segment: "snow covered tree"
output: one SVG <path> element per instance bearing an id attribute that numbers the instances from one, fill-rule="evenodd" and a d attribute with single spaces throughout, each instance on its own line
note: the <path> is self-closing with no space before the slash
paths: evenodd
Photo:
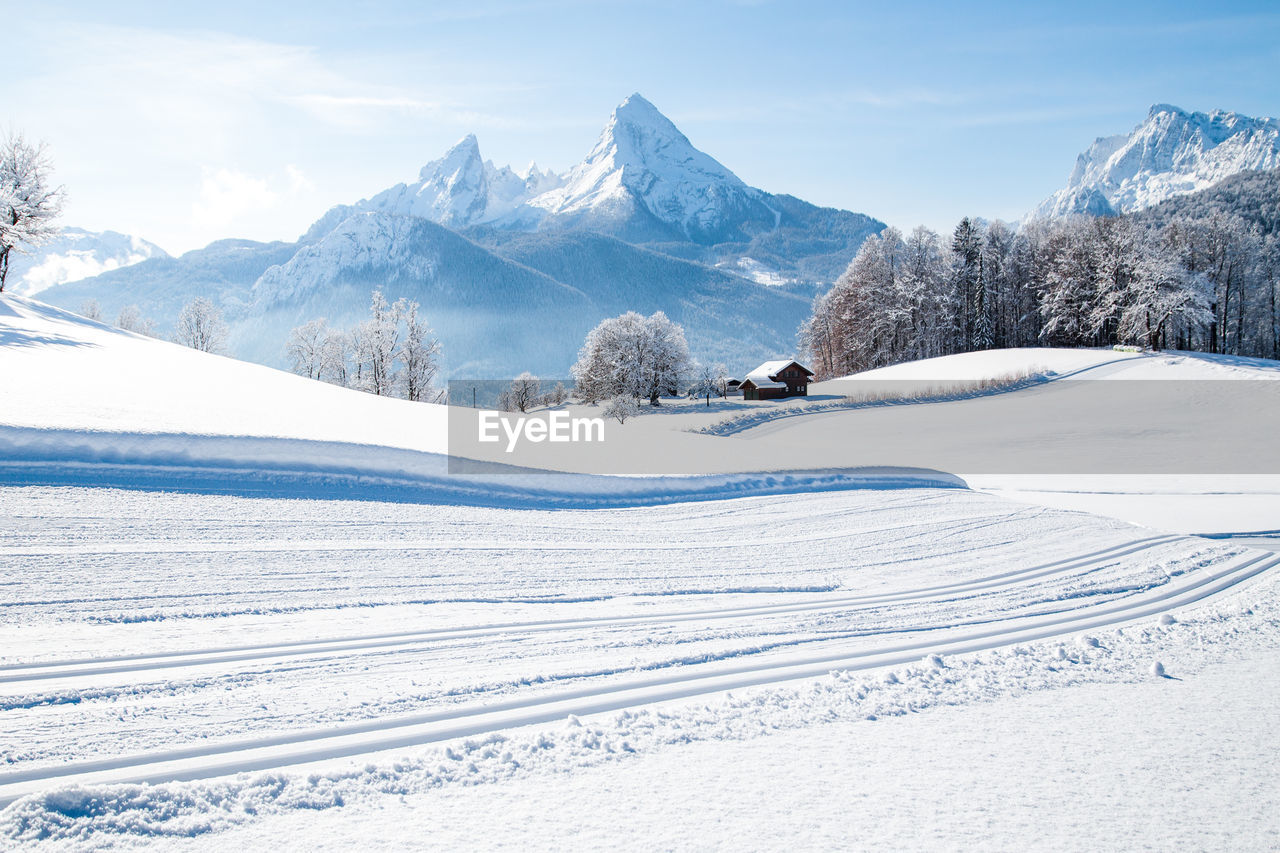
<path id="1" fill-rule="evenodd" d="M 155 337 L 156 329 L 155 322 L 142 316 L 140 309 L 137 305 L 127 305 L 120 310 L 114 326 L 122 330 Z"/>
<path id="2" fill-rule="evenodd" d="M 350 334 L 341 330 L 329 329 L 320 344 L 320 370 L 317 378 L 344 387 L 351 387 L 351 375 L 350 364 L 352 356 L 352 344 Z"/>
<path id="3" fill-rule="evenodd" d="M 540 379 L 527 371 L 519 375 L 499 396 L 499 407 L 505 411 L 518 411 L 522 413 L 526 412 L 539 402 L 540 386 Z"/>
<path id="4" fill-rule="evenodd" d="M 939 234 L 921 226 L 913 230 L 904 243 L 901 263 L 896 282 L 896 289 L 904 324 L 902 335 L 905 347 L 895 360 L 912 360 L 934 357 L 952 352 L 955 335 L 955 308 L 949 296 L 946 263 Z"/>
<path id="5" fill-rule="evenodd" d="M 544 395 L 541 402 L 545 405 L 550 406 L 558 406 L 563 404 L 569 397 L 569 393 L 563 382 L 557 382 L 550 392 Z"/>
<path id="6" fill-rule="evenodd" d="M 405 326 L 404 342 L 398 355 L 403 366 L 402 377 L 406 399 L 415 402 L 423 401 L 429 390 L 438 370 L 438 360 L 440 352 L 439 342 L 434 337 L 431 329 L 419 315 L 419 303 L 406 300 L 398 300 Z"/>
<path id="7" fill-rule="evenodd" d="M 983 236 L 980 228 L 970 217 L 964 217 L 954 230 L 952 242 L 952 282 L 957 301 L 962 311 L 960 321 L 961 347 L 965 349 L 979 348 L 980 340 L 988 340 L 990 332 L 987 312 L 982 250 Z"/>
<path id="8" fill-rule="evenodd" d="M 727 367 L 722 363 L 717 363 L 713 369 L 716 392 L 722 399 L 728 396 L 728 386 L 730 378 Z"/>
<path id="9" fill-rule="evenodd" d="M 286 352 L 291 362 L 291 368 L 294 373 L 314 379 L 321 379 L 323 367 L 323 347 L 328 334 L 325 318 L 318 318 L 293 329 L 286 346 Z"/>
<path id="10" fill-rule="evenodd" d="M 317 319 L 293 329 L 285 346 L 295 373 L 335 384 L 384 396 L 401 394 L 410 401 L 419 402 L 430 399 L 432 384 L 439 370 L 440 344 L 421 315 L 419 303 L 402 298 L 390 304 L 380 290 L 371 293 L 369 318 L 348 331 L 328 328 L 325 319 Z"/>
<path id="11" fill-rule="evenodd" d="M 64 188 L 51 186 L 51 165 L 43 144 L 32 146 L 18 133 L 7 138 L 0 146 L 0 292 L 3 292 L 12 254 L 26 252 L 45 243 L 59 232 L 53 222 L 61 211 L 64 198 Z"/>
<path id="12" fill-rule="evenodd" d="M 640 410 L 635 398 L 628 394 L 620 394 L 612 398 L 604 409 L 604 416 L 616 419 L 620 424 L 624 424 L 626 420 L 639 415 Z"/>
<path id="13" fill-rule="evenodd" d="M 1117 319 L 1117 336 L 1121 341 L 1154 349 L 1164 348 L 1169 327 L 1176 323 L 1191 327 L 1204 327 L 1213 317 L 1209 308 L 1212 286 L 1203 274 L 1190 272 L 1170 253 L 1159 251 L 1141 253 L 1136 263 L 1129 284 L 1129 294 Z"/>
<path id="14" fill-rule="evenodd" d="M 912 302 L 925 297 L 905 275 L 909 249 L 898 230 L 890 228 L 865 241 L 846 271 L 829 291 L 815 300 L 813 315 L 800 331 L 802 346 L 808 352 L 818 375 L 825 379 L 900 361 L 913 347 L 915 338 L 921 327 L 921 318 L 914 313 Z"/>
<path id="15" fill-rule="evenodd" d="M 352 337 L 357 365 L 357 378 L 362 389 L 381 396 L 393 395 L 398 377 L 396 367 L 400 341 L 399 314 L 400 304 L 391 305 L 380 290 L 374 290 L 371 297 L 370 318 L 353 329 Z"/>
<path id="16" fill-rule="evenodd" d="M 632 312 L 604 320 L 589 333 L 572 370 L 579 398 L 586 402 L 593 402 L 621 395 L 628 395 L 635 399 L 648 398 L 651 405 L 657 405 L 660 395 L 677 393 L 680 379 L 689 366 L 689 352 L 683 329 L 660 311 L 648 317 Z"/>
<path id="17" fill-rule="evenodd" d="M 90 320 L 100 322 L 102 321 L 102 314 L 101 307 L 96 299 L 87 299 L 81 306 L 79 311 L 80 315 Z"/>
<path id="18" fill-rule="evenodd" d="M 1095 320 L 1094 310 L 1097 278 L 1094 265 L 1095 259 L 1087 238 L 1090 225 L 1086 219 L 1065 222 L 1051 230 L 1046 241 L 1039 279 L 1040 310 L 1043 322 L 1039 337 L 1051 346 L 1078 346 L 1093 343 L 1092 333 Z"/>
<path id="19" fill-rule="evenodd" d="M 175 330 L 174 341 L 197 350 L 210 353 L 222 353 L 226 346 L 228 331 L 220 311 L 208 298 L 198 297 L 185 305 L 179 315 Z"/>
<path id="20" fill-rule="evenodd" d="M 709 408 L 711 395 L 718 395 L 720 386 L 717 377 L 717 367 L 700 363 L 695 363 L 693 369 L 693 380 L 689 389 L 690 395 L 696 398 L 704 397 Z"/>
<path id="21" fill-rule="evenodd" d="M 658 406 L 660 395 L 677 393 L 680 379 L 687 371 L 690 363 L 690 354 L 683 328 L 669 319 L 664 312 L 658 311 L 646 319 L 646 329 L 649 336 L 650 358 L 641 366 L 642 390 L 652 406 Z"/>

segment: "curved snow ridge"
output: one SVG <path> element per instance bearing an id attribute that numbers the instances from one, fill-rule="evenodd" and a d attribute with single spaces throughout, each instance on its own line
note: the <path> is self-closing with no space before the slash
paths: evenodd
<path id="1" fill-rule="evenodd" d="M 391 719 L 363 721 L 305 731 L 60 765 L 55 767 L 0 773 L 0 806 L 5 806 L 57 779 L 74 779 L 86 784 L 188 781 L 277 768 L 482 735 L 492 735 L 505 730 L 719 692 L 819 677 L 838 670 L 846 673 L 910 664 L 924 657 L 942 668 L 941 656 L 967 654 L 1086 631 L 1113 628 L 1202 602 L 1256 579 L 1280 565 L 1280 556 L 1249 550 L 1218 569 L 1192 573 L 1121 601 L 982 624 L 920 638 L 913 637 L 860 651 L 824 651 L 735 664 L 707 672 L 680 670 L 635 677 L 625 681 L 575 688 L 539 696 L 464 705 Z"/>
<path id="2" fill-rule="evenodd" d="M 446 455 L 379 446 L 279 438 L 177 434 L 116 433 L 0 426 L 0 485 L 72 485 L 319 499 L 377 500 L 410 503 L 438 503 L 511 508 L 615 508 L 855 489 L 968 488 L 965 482 L 952 474 L 926 469 L 891 467 L 780 471 L 688 476 L 664 475 L 630 477 L 554 472 L 452 458 Z"/>

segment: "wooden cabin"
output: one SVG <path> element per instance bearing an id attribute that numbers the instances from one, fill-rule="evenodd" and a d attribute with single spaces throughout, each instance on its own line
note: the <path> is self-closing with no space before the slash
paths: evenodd
<path id="1" fill-rule="evenodd" d="M 790 360 L 778 360 L 764 363 L 749 373 L 740 386 L 745 400 L 759 400 L 776 399 L 797 396 L 807 396 L 807 386 L 814 373 L 796 361 Z"/>

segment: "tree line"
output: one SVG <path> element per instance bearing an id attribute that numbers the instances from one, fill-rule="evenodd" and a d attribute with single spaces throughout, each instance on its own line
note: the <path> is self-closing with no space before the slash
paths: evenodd
<path id="1" fill-rule="evenodd" d="M 432 402 L 438 396 L 433 384 L 439 369 L 441 346 L 420 311 L 419 303 L 402 298 L 390 303 L 379 289 L 372 292 L 369 317 L 347 330 L 328 327 L 326 318 L 318 318 L 293 329 L 285 346 L 295 374 L 383 396 L 398 396 L 416 402 Z"/>
<path id="2" fill-rule="evenodd" d="M 892 227 L 868 239 L 832 289 L 815 299 L 812 316 L 800 329 L 800 340 L 818 374 L 825 378 L 905 361 L 998 347 L 1138 345 L 1272 358 L 1280 357 L 1279 291 L 1280 237 L 1273 223 L 1251 221 L 1222 208 L 1199 209 L 1185 201 L 1180 206 L 1109 218 L 1082 217 L 1029 223 L 1016 231 L 1004 223 L 963 218 L 948 240 L 922 226 L 905 235 Z"/>

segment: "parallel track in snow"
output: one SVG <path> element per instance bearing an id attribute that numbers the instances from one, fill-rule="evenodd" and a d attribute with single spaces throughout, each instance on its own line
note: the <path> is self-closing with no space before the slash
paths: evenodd
<path id="1" fill-rule="evenodd" d="M 0 665 L 0 684 L 139 672 L 298 656 L 325 655 L 347 652 L 372 652 L 452 640 L 592 629 L 702 622 L 819 611 L 838 610 L 947 599 L 1013 587 L 1069 571 L 1081 571 L 1169 543 L 1181 537 L 1166 535 L 1135 540 L 1092 552 L 1020 569 L 953 583 L 889 593 L 831 597 L 779 604 L 677 611 L 633 616 L 612 616 L 502 623 L 296 641 L 287 643 L 249 645 Z"/>
<path id="2" fill-rule="evenodd" d="M 955 655 L 1119 625 L 1204 601 L 1280 566 L 1280 555 L 1253 551 L 1235 556 L 1217 569 L 1192 572 L 1118 602 L 1113 600 L 1046 614 L 1017 616 L 960 630 L 938 626 L 929 637 L 902 642 L 889 633 L 884 644 L 858 651 L 816 652 L 722 666 L 710 671 L 691 667 L 604 684 L 589 685 L 534 697 L 520 697 L 500 701 L 467 703 L 436 711 L 196 746 L 0 773 L 0 808 L 25 795 L 56 784 L 153 783 L 211 778 L 240 772 L 266 770 L 425 744 L 558 720 L 571 714 L 581 716 L 734 689 L 820 676 L 832 670 L 856 671 L 913 663 L 926 654 Z"/>

